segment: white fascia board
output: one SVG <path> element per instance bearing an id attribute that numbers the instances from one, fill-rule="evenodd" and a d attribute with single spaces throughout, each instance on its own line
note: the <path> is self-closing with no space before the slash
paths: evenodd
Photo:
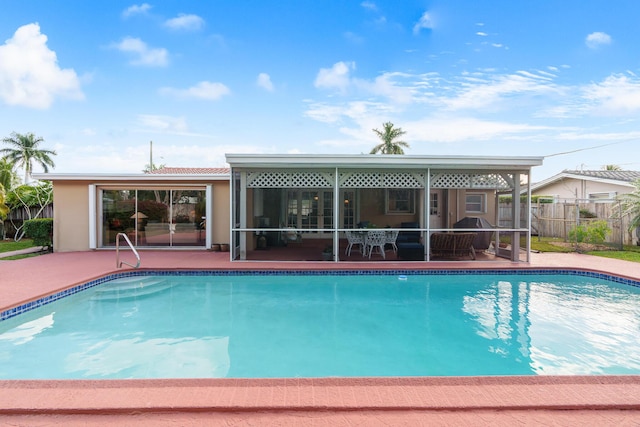
<path id="1" fill-rule="evenodd" d="M 279 168 L 311 167 L 324 168 L 342 167 L 347 168 L 408 168 L 413 167 L 439 169 L 496 170 L 528 169 L 532 167 L 542 165 L 543 157 L 515 157 L 475 156 L 418 156 L 396 155 L 328 155 L 323 154 L 313 155 L 233 154 L 226 154 L 226 159 L 231 167 L 262 168 L 268 167 Z"/>
<path id="2" fill-rule="evenodd" d="M 549 185 L 564 179 L 573 179 L 581 181 L 588 181 L 632 188 L 636 188 L 632 183 L 625 181 L 602 178 L 587 176 L 562 172 L 537 183 L 533 184 L 531 187 L 532 191 L 536 191 Z"/>
<path id="3" fill-rule="evenodd" d="M 31 176 L 38 180 L 61 181 L 91 181 L 95 182 L 128 181 L 144 182 L 190 181 L 229 181 L 230 174 L 212 174 L 208 175 L 200 174 L 108 174 L 110 173 L 98 174 L 68 173 L 53 174 L 51 173 L 35 173 Z"/>

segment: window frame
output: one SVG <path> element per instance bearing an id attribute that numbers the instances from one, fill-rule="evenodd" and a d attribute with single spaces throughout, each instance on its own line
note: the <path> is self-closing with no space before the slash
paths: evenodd
<path id="1" fill-rule="evenodd" d="M 416 202 L 415 204 L 416 194 L 415 189 L 411 188 L 387 188 L 385 191 L 385 214 L 393 215 L 408 214 L 415 214 Z M 396 197 L 402 192 L 407 192 L 407 196 L 406 199 Z M 406 208 L 398 208 L 398 204 L 402 204 L 406 202 Z"/>
<path id="2" fill-rule="evenodd" d="M 487 195 L 484 193 L 465 193 L 465 213 L 485 214 L 487 206 Z M 481 198 L 477 201 L 470 202 L 468 197 L 477 197 Z M 469 209 L 469 205 L 479 205 L 477 210 L 473 209 Z"/>

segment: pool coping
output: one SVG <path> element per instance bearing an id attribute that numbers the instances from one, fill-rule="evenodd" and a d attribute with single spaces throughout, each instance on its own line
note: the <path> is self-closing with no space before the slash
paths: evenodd
<path id="1" fill-rule="evenodd" d="M 452 377 L 272 379 L 177 379 L 155 380 L 82 380 L 35 381 L 31 380 L 0 381 L 0 416 L 51 414 L 56 415 L 186 413 L 228 413 L 240 414 L 257 413 L 279 415 L 284 411 L 291 413 L 347 413 L 356 411 L 440 413 L 444 412 L 531 411 L 626 411 L 625 420 L 640 409 L 640 376 L 509 376 L 505 377 Z"/>
<path id="2" fill-rule="evenodd" d="M 263 380 L 219 379 L 101 380 L 0 380 L 0 416 L 19 425 L 112 425 L 117 422 L 132 425 L 250 425 L 408 425 L 578 425 L 640 423 L 640 376 L 572 376 L 371 378 L 338 378 Z M 0 261 L 3 277 L 0 309 L 4 309 L 112 274 L 130 272 L 113 268 L 114 255 L 106 252 L 84 252 L 80 253 L 57 253 L 15 261 Z M 459 269 L 562 270 L 569 269 L 598 274 L 602 273 L 635 281 L 640 280 L 640 270 L 637 263 L 607 259 L 581 254 L 532 254 L 531 264 L 502 262 L 486 263 L 389 263 L 377 266 L 389 269 L 406 268 L 412 270 Z M 330 263 L 230 263 L 228 254 L 200 252 L 159 252 L 145 252 L 142 271 L 158 270 L 170 265 L 173 272 L 193 269 L 266 270 L 300 269 L 307 270 L 358 269 L 368 267 L 358 263 L 334 265 Z"/>

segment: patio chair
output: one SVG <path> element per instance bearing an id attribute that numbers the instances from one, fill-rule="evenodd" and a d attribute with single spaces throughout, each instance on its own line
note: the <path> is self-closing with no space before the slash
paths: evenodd
<path id="1" fill-rule="evenodd" d="M 285 246 L 290 243 L 301 243 L 302 241 L 302 234 L 296 230 L 297 229 L 291 227 L 287 227 L 286 231 L 282 231 L 282 234 L 281 239 L 283 243 Z"/>
<path id="2" fill-rule="evenodd" d="M 475 250 L 473 246 L 473 241 L 477 234 L 478 233 L 442 233 L 436 232 L 431 235 L 430 244 L 431 255 L 435 257 L 439 256 L 446 257 L 460 257 L 468 255 L 475 260 L 476 257 Z"/>
<path id="3" fill-rule="evenodd" d="M 356 246 L 359 253 L 364 256 L 365 254 L 364 250 L 365 242 L 364 233 L 360 232 L 350 231 L 352 230 L 346 230 L 345 233 L 346 239 L 347 237 L 348 244 L 345 250 L 345 255 L 350 256 L 352 248 Z"/>
<path id="4" fill-rule="evenodd" d="M 395 254 L 396 253 L 397 255 L 398 248 L 396 244 L 396 241 L 398 237 L 399 231 L 400 230 L 394 230 L 390 231 L 386 231 L 386 244 L 392 245 L 391 246 Z"/>
<path id="5" fill-rule="evenodd" d="M 384 230 L 369 230 L 366 235 L 365 244 L 365 251 L 370 259 L 374 248 L 378 248 L 379 253 L 382 255 L 383 259 L 385 259 L 385 252 L 384 247 L 387 242 L 386 231 Z"/>

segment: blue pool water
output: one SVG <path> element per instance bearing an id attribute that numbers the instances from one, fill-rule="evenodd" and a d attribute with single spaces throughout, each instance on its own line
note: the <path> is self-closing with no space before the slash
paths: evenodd
<path id="1" fill-rule="evenodd" d="M 0 375 L 1 379 L 250 377 L 409 376 L 640 374 L 640 287 L 591 277 L 543 274 L 432 275 L 405 273 L 374 275 L 170 275 L 124 277 L 95 286 L 0 322 Z"/>

